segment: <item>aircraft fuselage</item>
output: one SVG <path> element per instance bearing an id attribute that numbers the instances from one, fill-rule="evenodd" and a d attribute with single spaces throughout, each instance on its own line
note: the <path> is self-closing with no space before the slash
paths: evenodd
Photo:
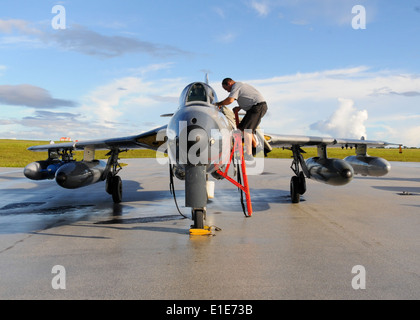
<path id="1" fill-rule="evenodd" d="M 206 173 L 212 173 L 215 169 L 215 164 L 225 163 L 229 160 L 231 144 L 232 131 L 226 118 L 213 104 L 217 99 L 215 93 L 211 87 L 203 83 L 192 83 L 184 89 L 181 99 L 179 108 L 172 117 L 167 127 L 167 146 L 170 163 L 177 167 L 175 169 L 178 173 L 184 170 L 187 165 L 196 166 L 201 165 L 206 167 Z M 193 94 L 198 92 L 202 94 Z"/>

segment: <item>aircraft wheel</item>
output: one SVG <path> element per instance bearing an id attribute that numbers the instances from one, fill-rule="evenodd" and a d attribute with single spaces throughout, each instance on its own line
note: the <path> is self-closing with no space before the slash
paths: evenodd
<path id="1" fill-rule="evenodd" d="M 299 188 L 300 190 L 299 177 L 297 176 L 293 176 L 291 179 L 290 186 L 290 190 L 292 203 L 299 203 L 300 201 L 300 197 Z"/>
<path id="2" fill-rule="evenodd" d="M 203 209 L 194 209 L 193 212 L 194 228 L 199 229 L 204 229 L 204 224 L 205 214 Z"/>
<path id="3" fill-rule="evenodd" d="M 112 189 L 113 191 L 112 184 L 113 178 L 111 173 L 108 173 L 106 180 L 106 188 L 105 188 L 107 193 L 112 195 Z"/>
<path id="4" fill-rule="evenodd" d="M 112 196 L 114 203 L 120 203 L 122 200 L 122 182 L 121 177 L 117 176 L 115 176 L 111 178 L 111 184 Z"/>
<path id="5" fill-rule="evenodd" d="M 299 177 L 299 189 L 298 191 L 300 195 L 303 195 L 306 191 L 306 180 L 303 172 L 299 172 L 298 179 Z"/>

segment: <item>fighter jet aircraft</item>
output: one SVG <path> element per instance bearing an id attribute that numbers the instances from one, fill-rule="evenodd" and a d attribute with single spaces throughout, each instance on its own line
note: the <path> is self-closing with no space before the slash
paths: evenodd
<path id="1" fill-rule="evenodd" d="M 48 151 L 48 159 L 31 163 L 24 168 L 24 175 L 28 178 L 34 180 L 55 179 L 58 185 L 64 188 L 73 189 L 105 181 L 105 191 L 111 195 L 115 204 L 122 201 L 122 182 L 118 173 L 122 168 L 119 162 L 119 154 L 130 149 L 145 148 L 159 151 L 167 156 L 156 159 L 169 164 L 170 181 L 173 182 L 173 177 L 185 181 L 185 207 L 191 207 L 192 217 L 196 230 L 205 228 L 206 209 L 208 200 L 207 183 L 211 174 L 216 180 L 226 179 L 235 184 L 246 195 L 247 205 L 243 205 L 244 213 L 249 217 L 252 213 L 251 196 L 249 190 L 246 171 L 258 166 L 258 162 L 264 159 L 256 157 L 256 163 L 248 164 L 243 160 L 242 140 L 240 132 L 236 130 L 232 118 L 228 113 L 229 109 L 222 113 L 215 105 L 217 101 L 216 91 L 207 83 L 195 82 L 185 87 L 181 94 L 178 109 L 172 114 L 162 115 L 171 118 L 168 124 L 144 133 L 132 136 L 108 139 L 53 144 L 29 147 L 33 151 Z M 384 159 L 367 155 L 367 146 L 387 146 L 391 143 L 377 141 L 269 134 L 258 131 L 256 135 L 257 145 L 255 152 L 260 155 L 269 152 L 273 146 L 291 149 L 293 157 L 291 168 L 293 172 L 290 184 L 291 201 L 297 204 L 306 190 L 306 178 L 337 186 L 349 183 L 355 174 L 374 176 L 386 175 L 392 166 Z M 355 148 L 356 154 L 343 160 L 327 157 L 327 146 L 338 146 Z M 319 156 L 304 160 L 302 146 L 317 146 Z M 95 150 L 108 149 L 108 161 L 95 160 Z M 84 150 L 84 157 L 82 161 L 75 161 L 72 153 L 76 150 Z M 232 178 L 229 174 L 229 169 L 235 168 L 237 178 Z"/>

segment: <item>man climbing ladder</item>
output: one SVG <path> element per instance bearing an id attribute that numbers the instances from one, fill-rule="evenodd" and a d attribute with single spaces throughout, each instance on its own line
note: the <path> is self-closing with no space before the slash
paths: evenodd
<path id="1" fill-rule="evenodd" d="M 244 132 L 245 147 L 245 151 L 244 155 L 245 161 L 254 161 L 252 153 L 252 147 L 253 135 L 260 123 L 262 118 L 267 112 L 267 105 L 263 97 L 260 92 L 250 85 L 242 82 L 236 82 L 230 78 L 225 78 L 222 82 L 222 86 L 226 91 L 230 92 L 229 96 L 225 99 L 215 104 L 219 107 L 231 104 L 237 99 L 239 106 L 232 109 L 236 113 L 242 109 L 247 112 L 241 122 L 237 126 L 237 128 Z"/>

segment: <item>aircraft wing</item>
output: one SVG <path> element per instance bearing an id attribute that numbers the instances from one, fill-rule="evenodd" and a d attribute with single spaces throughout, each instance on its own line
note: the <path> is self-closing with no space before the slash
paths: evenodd
<path id="1" fill-rule="evenodd" d="M 76 142 L 62 143 L 34 146 L 27 149 L 33 151 L 63 150 L 65 149 L 78 150 L 82 150 L 86 148 L 89 148 L 97 150 L 102 149 L 110 149 L 121 148 L 134 149 L 143 148 L 156 150 L 165 142 L 164 139 L 167 125 L 160 127 L 141 134 L 132 136 L 99 140 L 91 140 Z"/>
<path id="2" fill-rule="evenodd" d="M 362 139 L 361 140 L 355 139 L 337 139 L 330 137 L 304 136 L 267 134 L 264 134 L 266 140 L 271 146 L 276 147 L 290 147 L 294 145 L 303 146 L 331 145 L 338 146 L 344 146 L 353 147 L 357 145 L 364 145 L 374 147 L 382 147 L 390 145 L 398 145 L 400 144 L 390 143 L 383 141 L 366 140 Z"/>

